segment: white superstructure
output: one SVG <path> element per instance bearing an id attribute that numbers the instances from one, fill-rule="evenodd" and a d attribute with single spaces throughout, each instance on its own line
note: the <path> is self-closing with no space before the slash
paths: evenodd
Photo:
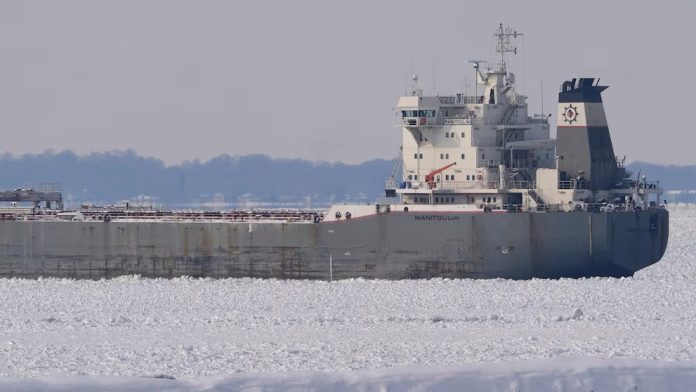
<path id="1" fill-rule="evenodd" d="M 535 168 L 555 168 L 555 143 L 550 139 L 548 117 L 544 115 L 529 116 L 527 98 L 515 90 L 515 76 L 507 71 L 504 54 L 515 51 L 510 44 L 510 39 L 522 35 L 501 26 L 497 33 L 500 60 L 494 69 L 481 70 L 479 64 L 483 61 L 473 61 L 476 80 L 475 95 L 458 94 L 451 96 L 424 96 L 414 75 L 414 87 L 409 95 L 400 98 L 398 104 L 400 118 L 397 125 L 403 128 L 403 181 L 398 192 L 406 204 L 476 203 L 497 206 L 508 204 L 522 204 L 519 193 L 510 196 L 507 189 L 530 189 L 535 181 Z"/>
<path id="2" fill-rule="evenodd" d="M 594 78 L 582 78 L 562 83 L 557 112 L 558 139 L 551 139 L 548 113 L 529 115 L 527 97 L 516 90 L 515 77 L 507 68 L 505 57 L 507 53 L 517 53 L 510 41 L 522 35 L 501 24 L 496 33 L 498 59 L 494 67 L 481 70 L 482 60 L 469 60 L 475 72 L 476 81 L 473 96 L 460 92 L 450 96 L 425 96 L 414 74 L 411 92 L 399 98 L 395 126 L 402 128 L 402 181 L 392 178 L 387 184 L 387 197 L 392 200 L 376 206 L 338 205 L 331 208 L 326 219 L 331 220 L 351 218 L 391 211 L 515 211 L 555 211 L 646 208 L 651 204 L 650 195 L 657 195 L 652 205 L 658 204 L 661 191 L 658 184 L 648 184 L 643 177 L 631 181 L 621 162 L 614 155 L 601 96 L 604 89 Z"/>

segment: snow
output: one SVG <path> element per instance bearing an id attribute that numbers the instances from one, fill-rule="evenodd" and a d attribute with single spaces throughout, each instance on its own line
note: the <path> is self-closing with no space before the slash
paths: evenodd
<path id="1" fill-rule="evenodd" d="M 685 391 L 696 379 L 696 361 L 669 363 L 657 361 L 619 361 L 579 358 L 560 360 L 535 360 L 479 365 L 397 368 L 337 373 L 296 372 L 288 373 L 266 373 L 247 375 L 204 377 L 188 380 L 136 377 L 91 376 L 43 377 L 36 379 L 0 378 L 0 391 L 32 392 L 37 390 L 52 391 L 138 391 L 147 392 L 155 390 L 172 392 L 177 391 L 287 391 L 311 390 L 318 391 L 330 390 L 335 391 L 496 391 L 515 392 L 524 391 L 545 392 L 568 391 Z"/>
<path id="2" fill-rule="evenodd" d="M 130 277 L 98 281 L 0 279 L 0 377 L 0 390 L 75 389 L 82 385 L 87 389 L 188 390 L 253 385 L 279 389 L 287 382 L 302 386 L 356 387 L 362 389 L 397 388 L 431 389 L 427 386 L 480 382 L 484 390 L 515 390 L 513 384 L 526 388 L 542 379 L 569 390 L 590 385 L 612 385 L 614 390 L 639 382 L 642 389 L 666 379 L 695 382 L 696 336 L 696 244 L 696 206 L 671 206 L 670 242 L 664 260 L 626 279 L 607 278 L 515 281 L 502 280 L 338 281 L 333 282 L 238 279 L 149 279 Z"/>

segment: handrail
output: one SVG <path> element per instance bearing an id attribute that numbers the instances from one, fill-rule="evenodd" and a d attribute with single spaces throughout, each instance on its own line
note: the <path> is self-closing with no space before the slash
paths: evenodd
<path id="1" fill-rule="evenodd" d="M 453 181 L 445 180 L 436 182 L 435 181 L 436 187 L 432 189 L 497 189 L 500 182 L 483 182 L 479 180 L 465 181 Z"/>
<path id="2" fill-rule="evenodd" d="M 440 104 L 445 105 L 470 104 L 482 104 L 484 100 L 484 96 L 465 96 L 460 94 L 455 96 L 442 96 L 438 97 Z"/>
<path id="3" fill-rule="evenodd" d="M 451 181 L 446 180 L 442 181 L 436 182 L 436 189 L 498 189 L 500 184 L 499 182 L 495 181 L 484 182 L 475 180 L 469 181 Z M 532 181 L 506 181 L 505 183 L 506 189 L 533 189 L 536 187 L 536 183 Z"/>
<path id="4" fill-rule="evenodd" d="M 575 180 L 569 180 L 567 181 L 559 181 L 558 184 L 558 189 L 589 189 L 589 187 L 590 183 L 588 181 L 580 180 L 581 181 Z"/>
<path id="5" fill-rule="evenodd" d="M 536 187 L 536 183 L 532 181 L 506 181 L 505 184 L 507 188 L 512 189 L 535 189 Z"/>
<path id="6" fill-rule="evenodd" d="M 606 203 L 584 203 L 572 202 L 570 203 L 542 204 L 535 209 L 529 208 L 525 205 L 521 204 L 503 204 L 502 209 L 512 212 L 564 212 L 568 213 L 579 212 L 602 212 L 621 211 L 626 212 L 639 211 L 643 210 L 642 206 L 632 203 L 620 203 L 616 204 Z M 664 209 L 664 206 L 651 205 L 646 208 L 649 210 L 660 209 Z"/>

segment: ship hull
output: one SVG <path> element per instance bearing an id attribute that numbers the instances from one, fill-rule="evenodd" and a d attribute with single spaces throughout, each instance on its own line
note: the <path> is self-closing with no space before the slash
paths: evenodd
<path id="1" fill-rule="evenodd" d="M 333 222 L 307 223 L 251 222 L 114 221 L 110 222 L 0 221 L 0 277 L 65 277 L 83 279 L 97 279 L 136 274 L 149 277 L 199 276 L 216 278 L 243 277 L 294 279 L 336 279 L 359 278 L 400 279 L 431 278 L 508 278 L 515 279 L 599 276 L 630 276 L 636 271 L 657 262 L 665 252 L 669 231 L 668 211 L 659 209 L 635 212 L 473 213 L 421 213 L 395 212 Z"/>

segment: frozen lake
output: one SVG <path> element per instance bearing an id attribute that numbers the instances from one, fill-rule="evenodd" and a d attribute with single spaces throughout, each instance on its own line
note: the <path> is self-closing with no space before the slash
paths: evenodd
<path id="1" fill-rule="evenodd" d="M 155 280 L 130 277 L 104 281 L 40 280 L 0 280 L 0 376 L 111 375 L 137 376 L 163 374 L 179 378 L 226 374 L 289 371 L 338 371 L 424 365 L 464 365 L 495 361 L 565 357 L 679 360 L 696 360 L 696 207 L 671 207 L 671 230 L 669 247 L 662 261 L 628 279 L 537 280 L 525 281 L 487 280 L 371 281 L 359 280 L 331 282 L 236 279 L 227 280 L 191 279 Z"/>

